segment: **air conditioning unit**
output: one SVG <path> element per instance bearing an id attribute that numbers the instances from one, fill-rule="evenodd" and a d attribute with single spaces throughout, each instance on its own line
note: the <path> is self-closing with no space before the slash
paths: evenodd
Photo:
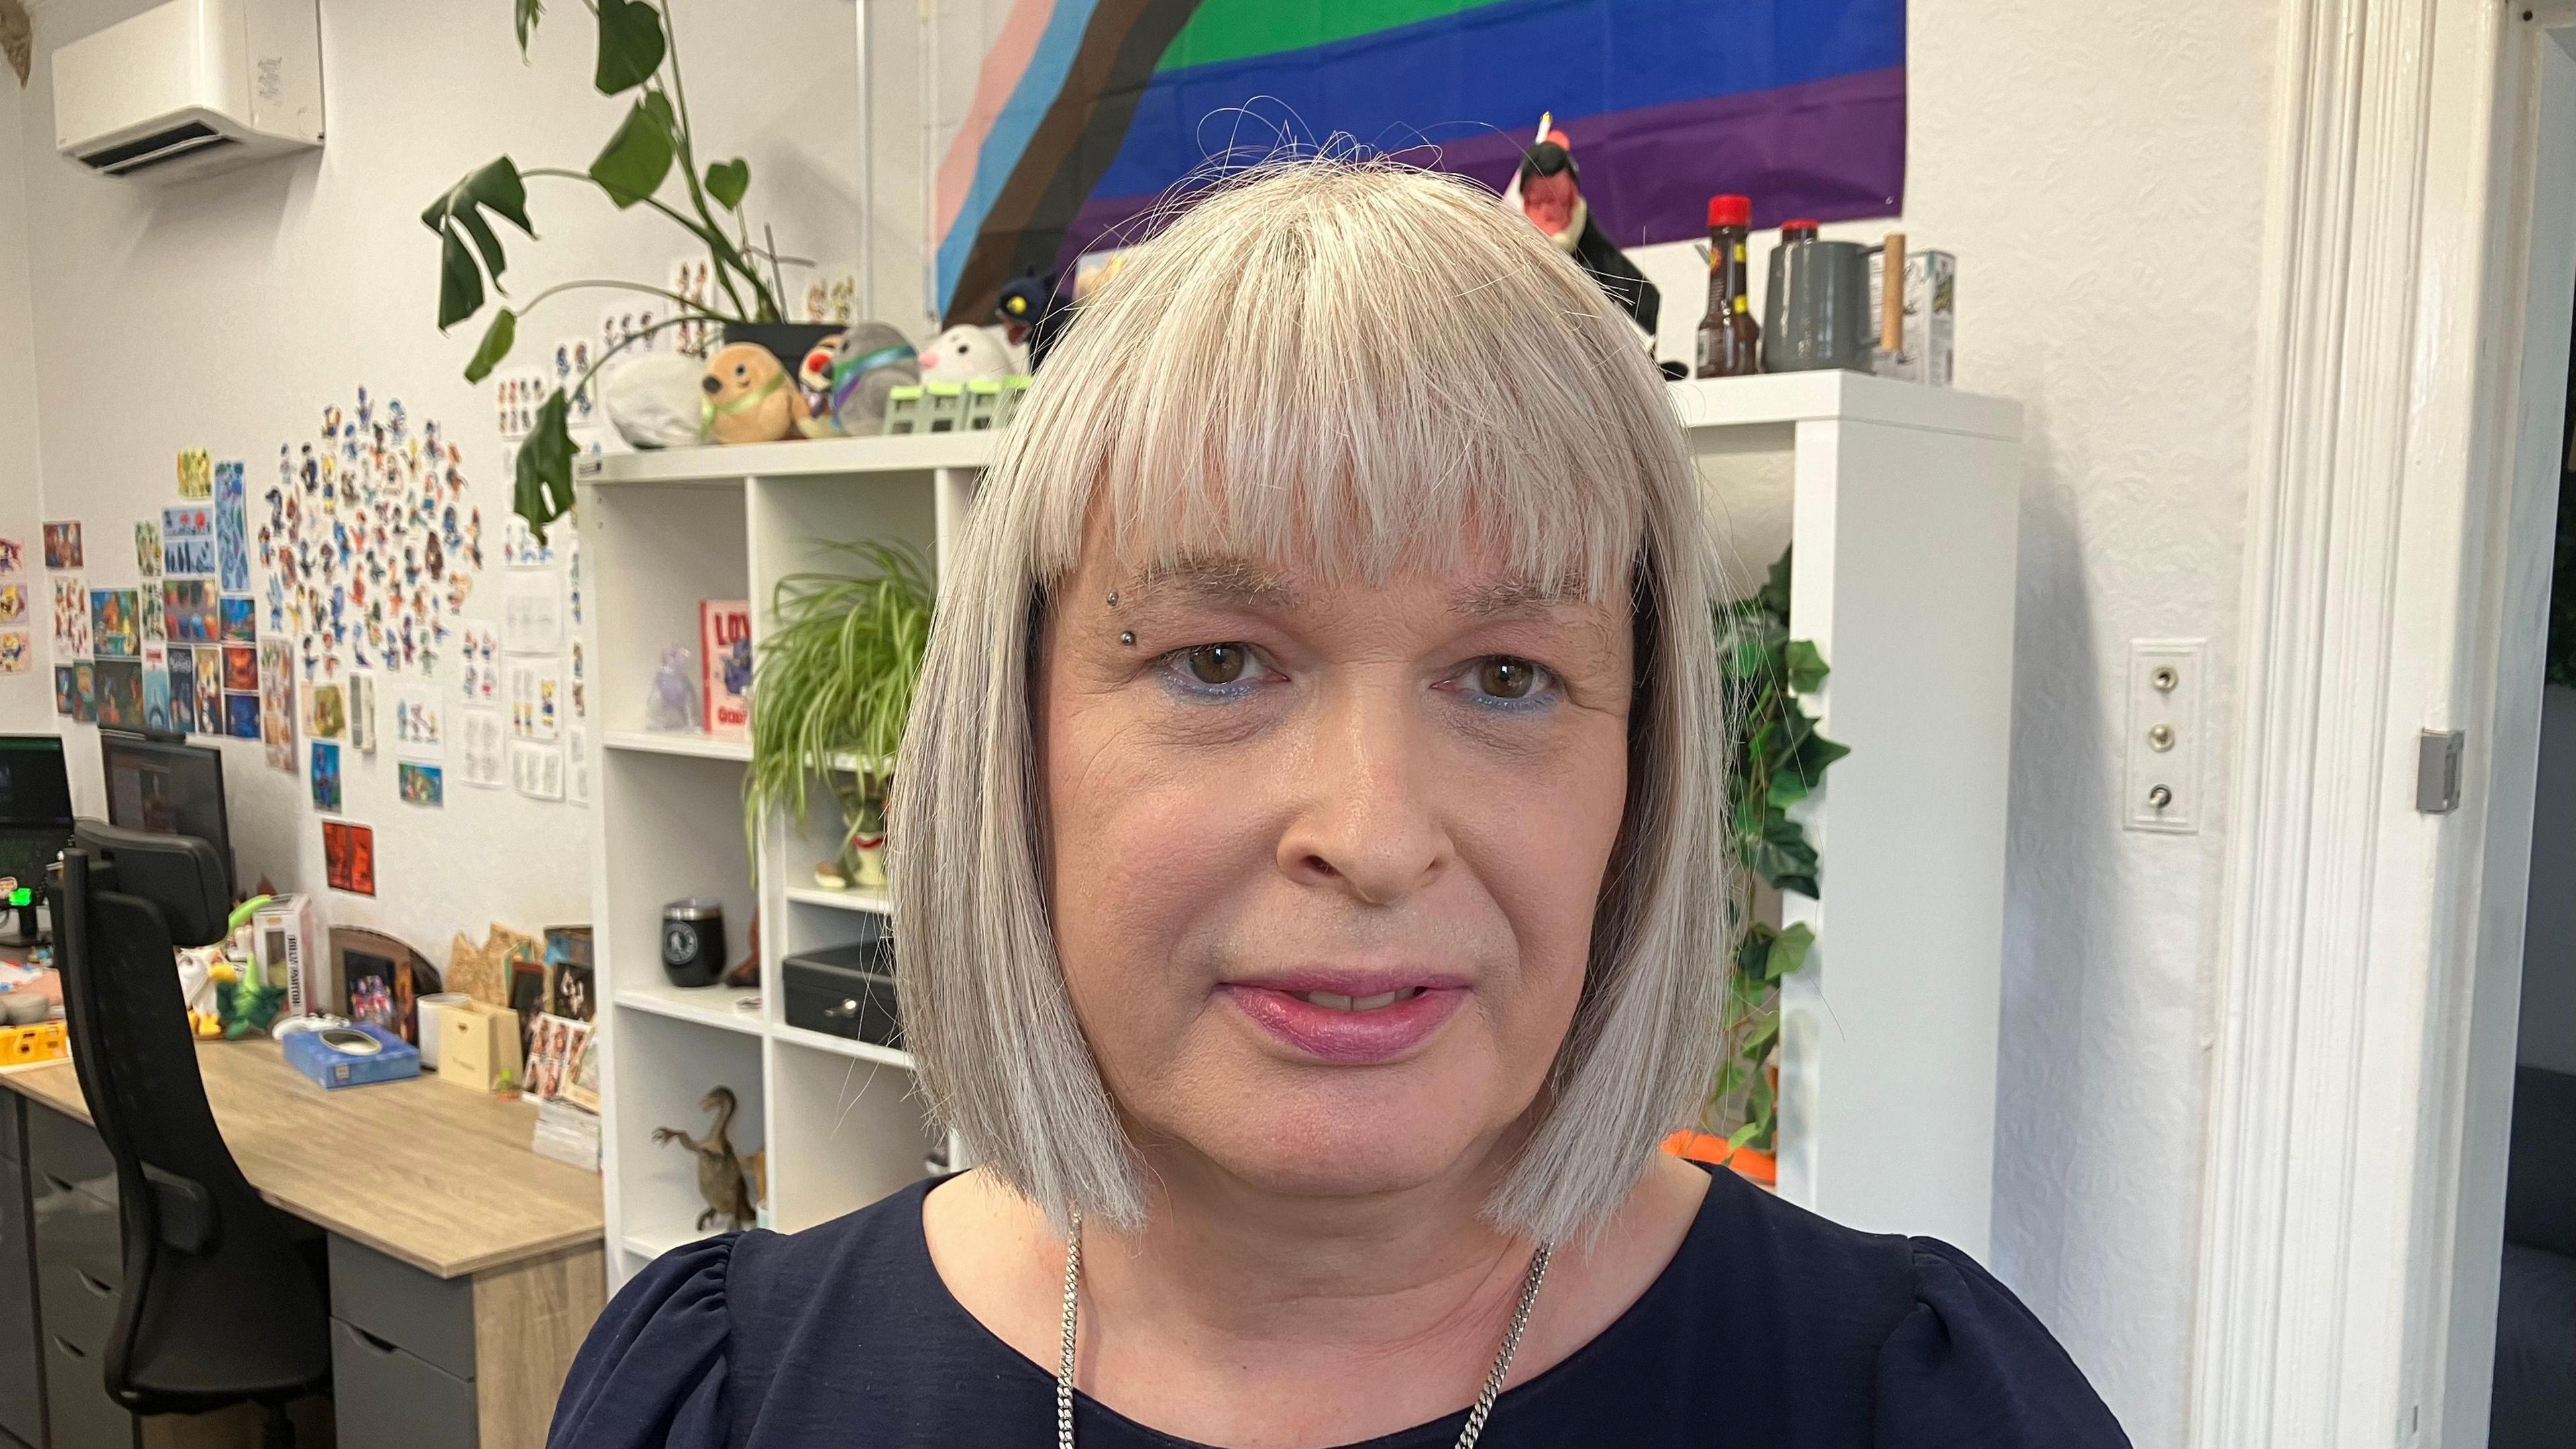
<path id="1" fill-rule="evenodd" d="M 319 147 L 323 140 L 323 105 L 317 0 L 174 0 L 61 47 L 51 56 L 58 151 L 103 174 L 174 182 L 242 166 L 267 158 Z"/>

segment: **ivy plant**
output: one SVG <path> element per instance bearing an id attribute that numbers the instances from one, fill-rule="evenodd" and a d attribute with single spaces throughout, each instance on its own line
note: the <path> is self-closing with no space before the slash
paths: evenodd
<path id="1" fill-rule="evenodd" d="M 1757 879 L 1781 892 L 1821 898 L 1819 853 L 1789 809 L 1806 798 L 1848 748 L 1823 737 L 1799 700 L 1822 685 L 1829 668 L 1812 642 L 1789 638 L 1790 553 L 1784 551 L 1757 592 L 1713 609 L 1720 669 L 1735 734 L 1728 776 L 1729 826 L 1736 865 L 1726 905 L 1732 945 L 1726 1013 L 1727 1054 L 1713 1084 L 1708 1108 L 1711 1118 L 1740 1101 L 1741 1123 L 1729 1134 L 1729 1146 L 1771 1150 L 1776 1133 L 1776 1092 L 1767 1066 L 1779 1038 L 1779 983 L 1805 965 L 1816 937 L 1804 922 L 1780 930 L 1754 917 L 1751 885 Z"/>
<path id="2" fill-rule="evenodd" d="M 781 321 L 783 288 L 775 252 L 755 247 L 743 204 L 751 181 L 748 163 L 740 157 L 701 162 L 696 131 L 690 120 L 676 39 L 662 11 L 647 0 L 584 0 L 596 19 L 595 89 L 603 96 L 633 98 L 617 128 L 586 170 L 520 166 L 506 154 L 470 172 L 428 206 L 420 219 L 440 240 L 439 326 L 442 333 L 482 310 L 489 294 L 509 295 L 503 281 L 508 261 L 498 224 L 505 223 L 532 240 L 537 236 L 527 208 L 528 181 L 560 181 L 603 194 L 619 211 L 640 208 L 689 234 L 710 253 L 712 290 L 722 302 L 703 304 L 661 287 L 616 279 L 584 278 L 550 285 L 518 304 L 497 307 L 464 371 L 468 382 L 481 382 L 511 353 L 520 319 L 548 299 L 566 292 L 606 289 L 648 294 L 671 304 L 671 316 L 605 350 L 570 388 L 559 387 L 544 401 L 518 454 L 513 507 L 541 540 L 548 524 L 572 508 L 572 446 L 567 427 L 568 397 L 582 390 L 615 352 L 658 331 L 688 321 L 755 323 Z M 542 15 L 541 0 L 512 0 L 517 36 L 524 58 Z M 676 174 L 678 195 L 663 198 Z"/>

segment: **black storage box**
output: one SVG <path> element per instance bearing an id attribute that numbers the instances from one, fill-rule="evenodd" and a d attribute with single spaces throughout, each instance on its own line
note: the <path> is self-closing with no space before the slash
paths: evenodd
<path id="1" fill-rule="evenodd" d="M 786 1022 L 792 1026 L 897 1049 L 903 1044 L 893 973 L 894 965 L 891 939 L 882 936 L 868 942 L 788 955 L 781 961 Z"/>

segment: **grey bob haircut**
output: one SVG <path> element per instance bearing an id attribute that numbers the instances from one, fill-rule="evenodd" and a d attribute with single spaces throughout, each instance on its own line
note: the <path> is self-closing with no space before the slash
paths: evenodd
<path id="1" fill-rule="evenodd" d="M 1625 818 L 1598 899 L 1585 986 L 1522 1145 L 1485 1209 L 1498 1226 L 1554 1243 L 1597 1225 L 1629 1194 L 1664 1134 L 1696 1114 L 1721 1052 L 1727 872 L 1722 800 L 1727 736 L 1709 612 L 1715 569 L 1706 509 L 1665 385 L 1621 311 L 1536 229 L 1471 184 L 1384 162 L 1298 160 L 1265 164 L 1211 187 L 1083 306 L 999 446 L 947 564 L 890 807 L 891 883 L 905 1033 L 934 1116 L 960 1135 L 967 1153 L 1065 1226 L 1073 1212 L 1130 1231 L 1147 1216 L 1145 1176 L 1077 1022 L 1056 955 L 1032 691 L 1051 595 L 1074 567 L 1095 509 L 1127 561 L 1144 570 L 1213 557 L 1304 561 L 1329 577 L 1368 581 L 1453 567 L 1471 543 L 1498 549 L 1521 576 L 1589 599 L 1628 595 L 1638 644 Z"/>

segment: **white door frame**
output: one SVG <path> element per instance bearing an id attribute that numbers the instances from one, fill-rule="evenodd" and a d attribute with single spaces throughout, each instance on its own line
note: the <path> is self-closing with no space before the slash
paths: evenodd
<path id="1" fill-rule="evenodd" d="M 2190 1433 L 2197 1449 L 2433 1444 L 2484 1449 L 2512 1052 L 2557 458 L 2557 398 L 2523 409 L 2526 363 L 2563 376 L 2572 263 L 2564 233 L 2572 178 L 2535 167 L 2545 94 L 2574 75 L 2550 30 L 2576 21 L 2567 0 L 2283 0 L 2257 382 L 2262 396 L 2246 558 L 2244 674 L 2195 1338 Z M 2444 815 L 2416 810 L 2419 736 L 2460 730 L 2467 744 L 2459 808 Z M 2561 223 L 2549 246 L 2529 247 L 2535 220 Z"/>

